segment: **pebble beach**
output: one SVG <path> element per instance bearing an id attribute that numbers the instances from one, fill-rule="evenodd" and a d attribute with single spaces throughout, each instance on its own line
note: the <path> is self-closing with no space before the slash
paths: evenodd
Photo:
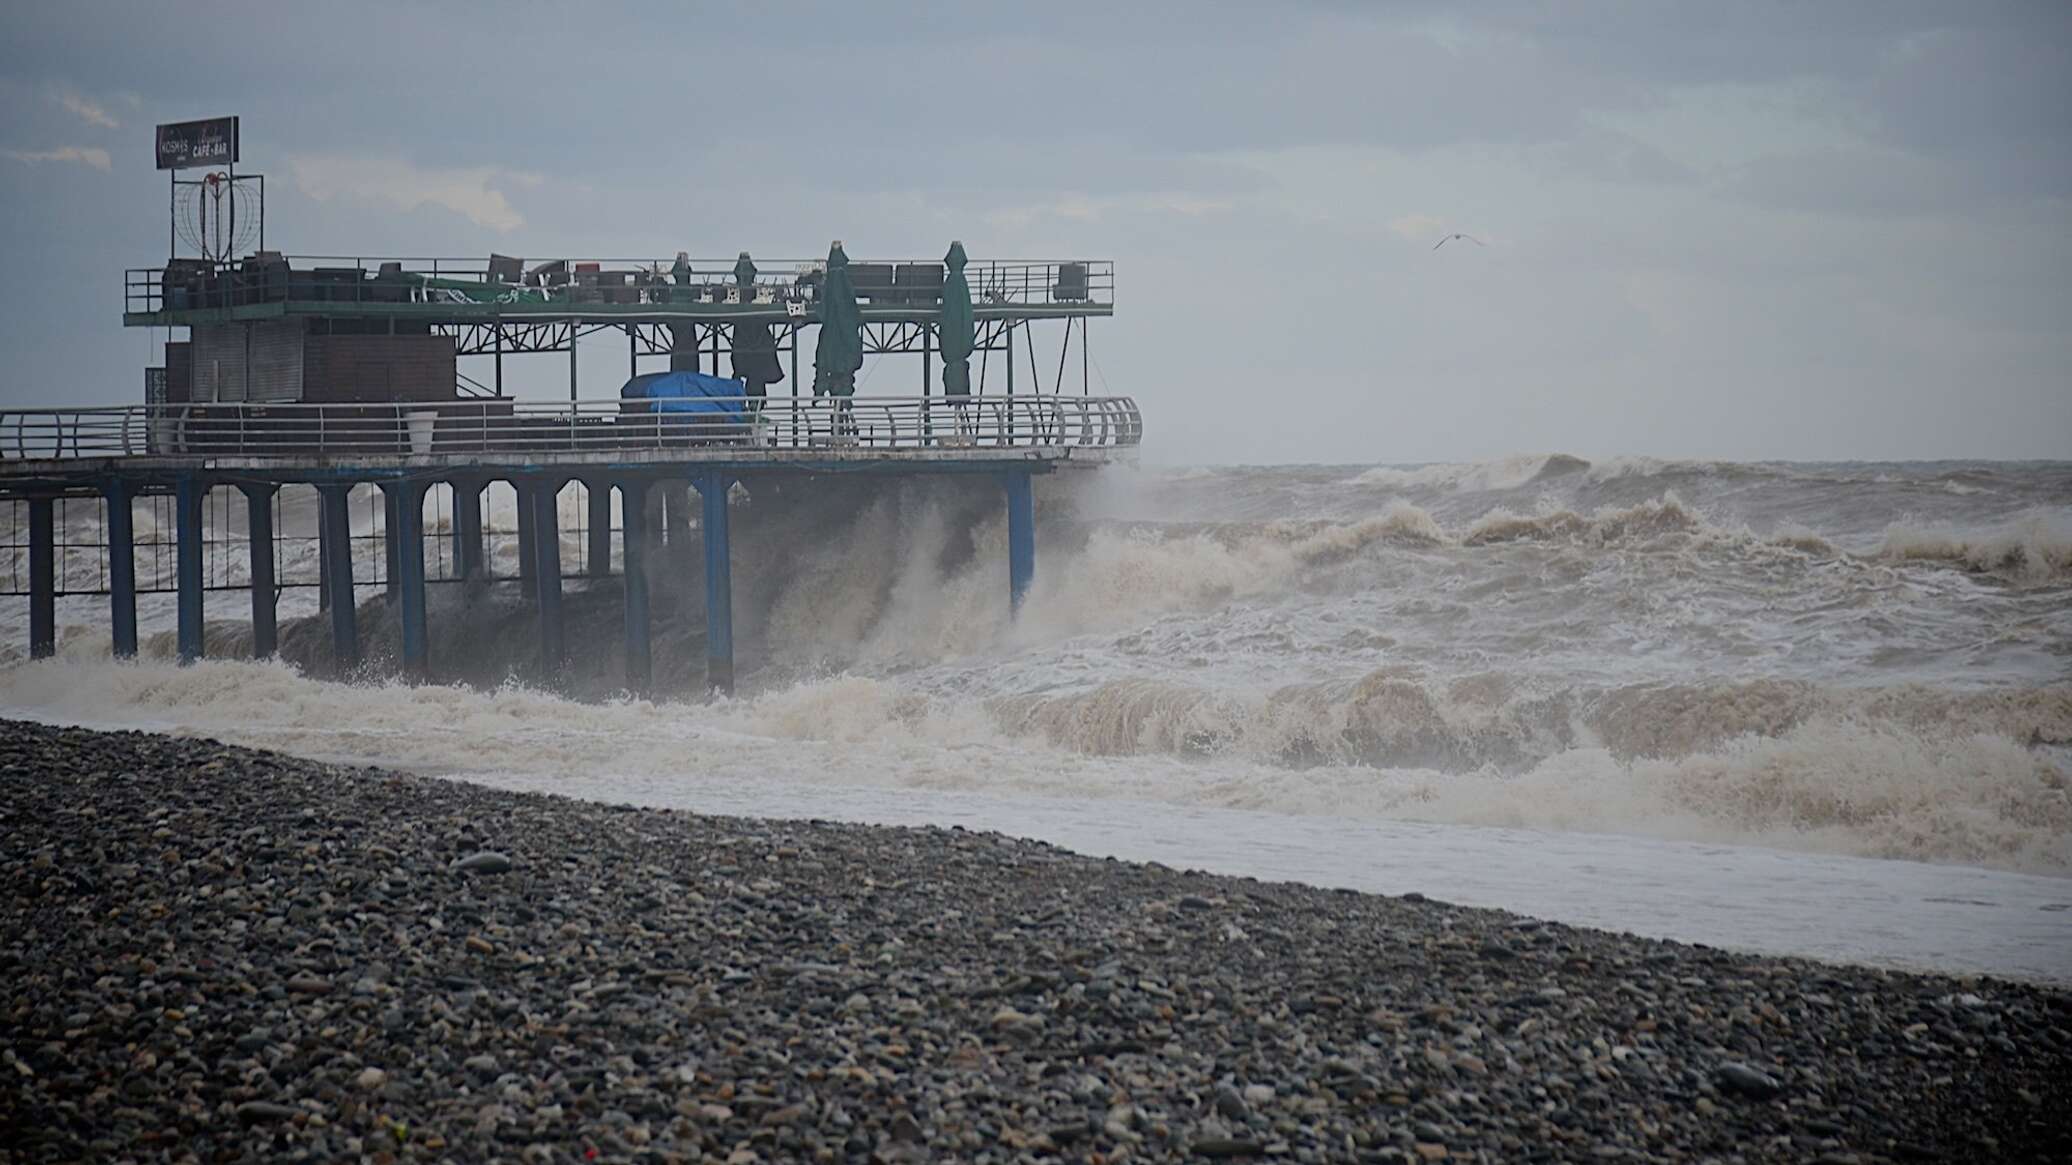
<path id="1" fill-rule="evenodd" d="M 928 1161 L 2036 1161 L 2072 1159 L 2072 993 L 1999 980 L 1944 978 L 1741 954 L 1558 925 L 1417 896 L 1380 897 L 1087 858 L 1039 843 L 953 830 L 725 819 L 524 794 L 175 737 L 0 724 L 0 1161 L 625 1162 Z"/>

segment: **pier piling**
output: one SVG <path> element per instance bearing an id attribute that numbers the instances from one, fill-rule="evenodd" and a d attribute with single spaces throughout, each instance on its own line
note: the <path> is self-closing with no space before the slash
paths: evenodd
<path id="1" fill-rule="evenodd" d="M 454 559 L 457 576 L 464 579 L 471 578 L 483 570 L 484 552 L 482 506 L 484 484 L 481 480 L 456 478 L 449 483 L 452 492 L 453 514 Z"/>
<path id="2" fill-rule="evenodd" d="M 733 479 L 725 473 L 705 472 L 698 476 L 696 484 L 700 493 L 706 602 L 707 686 L 714 693 L 732 695 L 734 686 L 733 632 L 731 598 L 730 545 L 727 497 Z"/>
<path id="3" fill-rule="evenodd" d="M 1009 571 L 1011 608 L 1018 613 L 1032 583 L 1035 569 L 1035 522 L 1031 473 L 1025 471 L 1014 471 L 1004 474 L 1008 511 Z"/>
<path id="4" fill-rule="evenodd" d="M 319 485 L 321 515 L 320 538 L 321 572 L 330 601 L 334 657 L 341 675 L 351 671 L 359 662 L 350 537 L 349 484 Z"/>
<path id="5" fill-rule="evenodd" d="M 175 494 L 176 525 L 177 641 L 179 661 L 185 665 L 201 659 L 204 650 L 203 563 L 202 509 L 207 490 L 204 482 L 192 473 L 181 475 L 177 480 Z"/>
<path id="6" fill-rule="evenodd" d="M 274 565 L 274 536 L 271 506 L 277 487 L 268 483 L 247 483 L 240 486 L 247 502 L 247 513 L 252 639 L 252 652 L 255 659 L 265 659 L 274 655 L 277 645 L 276 607 L 277 595 Z"/>
<path id="7" fill-rule="evenodd" d="M 524 494 L 529 497 L 532 517 L 533 575 L 534 593 L 538 608 L 542 676 L 550 680 L 558 676 L 565 655 L 561 604 L 562 588 L 557 499 L 560 482 L 549 480 L 527 482 Z"/>
<path id="8" fill-rule="evenodd" d="M 56 591 L 54 498 L 43 496 L 29 499 L 30 635 L 30 654 L 32 658 L 45 658 L 55 654 L 56 641 L 55 622 L 55 595 Z"/>
<path id="9" fill-rule="evenodd" d="M 611 510 L 611 489 L 608 481 L 600 478 L 585 478 L 584 482 L 587 508 L 587 574 L 593 578 L 605 578 L 610 576 Z"/>
<path id="10" fill-rule="evenodd" d="M 389 488 L 395 524 L 390 542 L 398 568 L 396 588 L 400 604 L 402 659 L 405 674 L 421 680 L 428 675 L 428 639 L 425 564 L 423 538 L 423 511 L 425 483 L 406 479 Z"/>
<path id="11" fill-rule="evenodd" d="M 647 570 L 647 481 L 628 477 L 619 483 L 620 494 L 624 593 L 624 619 L 626 646 L 626 682 L 630 692 L 644 695 L 650 690 L 652 679 L 652 651 Z"/>
<path id="12" fill-rule="evenodd" d="M 110 611 L 113 655 L 118 658 L 134 658 L 137 653 L 137 614 L 132 486 L 126 478 L 114 477 L 104 482 L 103 493 L 106 504 L 106 534 L 108 543 Z"/>
<path id="13" fill-rule="evenodd" d="M 520 595 L 529 600 L 537 596 L 536 580 L 538 555 L 536 529 L 535 485 L 530 481 L 513 479 L 512 484 L 516 498 Z"/>

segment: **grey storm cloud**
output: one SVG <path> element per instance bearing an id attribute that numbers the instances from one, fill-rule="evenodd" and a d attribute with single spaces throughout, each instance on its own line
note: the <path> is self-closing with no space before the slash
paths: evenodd
<path id="1" fill-rule="evenodd" d="M 1097 4 L 1038 5 L 558 6 L 227 4 L 21 7 L 0 42 L 0 96 L 16 114 L 0 145 L 0 192 L 13 223 L 32 223 L 22 261 L 73 279 L 1 285 L 0 335 L 20 369 L 0 397 L 20 402 L 62 382 L 73 397 L 129 400 L 149 343 L 116 327 L 110 300 L 122 269 L 164 257 L 164 187 L 147 162 L 151 122 L 241 112 L 249 166 L 269 171 L 269 242 L 292 251 L 443 253 L 813 253 L 837 235 L 872 253 L 934 253 L 956 236 L 978 253 L 1109 254 L 1120 266 L 1118 317 L 1092 337 L 1105 381 L 1142 398 L 1153 419 L 1152 456 L 1168 460 L 1424 460 L 1530 449 L 1777 457 L 2064 454 L 2072 434 L 2063 370 L 2072 362 L 2072 8 L 2046 4 L 1527 3 Z M 1259 391 L 1290 392 L 1309 407 L 1267 427 L 1243 418 Z M 1431 254 L 1427 235 L 1475 232 L 1489 248 Z M 108 157 L 110 169 L 32 159 Z"/>

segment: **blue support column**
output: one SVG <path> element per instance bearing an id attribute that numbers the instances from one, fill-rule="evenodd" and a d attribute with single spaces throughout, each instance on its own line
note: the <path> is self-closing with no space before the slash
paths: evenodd
<path id="1" fill-rule="evenodd" d="M 135 658 L 138 646 L 132 489 L 126 480 L 114 478 L 104 485 L 109 566 L 112 643 L 113 654 L 118 658 Z"/>
<path id="2" fill-rule="evenodd" d="M 629 477 L 619 482 L 620 491 L 624 593 L 624 619 L 626 647 L 626 684 L 631 692 L 642 695 L 650 690 L 652 678 L 652 648 L 646 555 L 647 547 L 647 480 Z"/>
<path id="3" fill-rule="evenodd" d="M 185 665 L 201 658 L 204 650 L 203 614 L 203 558 L 202 509 L 206 491 L 204 483 L 193 474 L 184 474 L 177 480 L 175 497 L 176 523 L 177 639 L 179 661 Z"/>
<path id="4" fill-rule="evenodd" d="M 350 541 L 349 484 L 319 485 L 321 513 L 321 570 L 330 599 L 333 651 L 339 673 L 344 674 L 357 667 L 359 660 L 353 581 L 353 565 Z"/>
<path id="5" fill-rule="evenodd" d="M 34 497 L 29 500 L 30 654 L 32 658 L 46 658 L 55 654 L 56 641 L 55 622 L 55 595 L 56 587 L 54 498 Z"/>
<path id="6" fill-rule="evenodd" d="M 731 601 L 730 544 L 727 494 L 732 480 L 724 473 L 708 472 L 699 475 L 696 483 L 701 499 L 707 630 L 707 686 L 710 691 L 730 695 L 734 688 L 733 632 Z"/>
<path id="7" fill-rule="evenodd" d="M 559 483 L 548 480 L 528 484 L 532 529 L 534 590 L 538 603 L 542 676 L 551 679 L 559 675 L 565 654 L 561 608 L 562 586 L 557 500 Z"/>
<path id="8" fill-rule="evenodd" d="M 428 638 L 423 528 L 424 482 L 402 481 L 390 487 L 391 513 L 395 520 L 391 543 L 398 572 L 396 587 L 401 609 L 400 613 L 403 669 L 411 677 L 422 678 L 428 673 Z"/>
<path id="9" fill-rule="evenodd" d="M 275 654 L 277 643 L 276 610 L 277 592 L 275 582 L 272 501 L 277 487 L 266 482 L 240 486 L 247 502 L 249 573 L 253 657 L 264 660 Z"/>
<path id="10" fill-rule="evenodd" d="M 452 490 L 454 514 L 453 527 L 454 553 L 457 575 L 462 578 L 470 578 L 482 572 L 484 564 L 482 501 L 485 483 L 478 480 L 456 479 L 449 483 Z"/>
<path id="11" fill-rule="evenodd" d="M 1008 515 L 1009 569 L 1011 608 L 1018 613 L 1032 582 L 1035 569 L 1035 518 L 1033 498 L 1032 475 L 1026 471 L 1014 471 L 1005 475 Z"/>

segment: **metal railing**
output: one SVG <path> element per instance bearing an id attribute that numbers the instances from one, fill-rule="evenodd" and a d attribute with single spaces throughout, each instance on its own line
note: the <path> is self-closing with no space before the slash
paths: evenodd
<path id="1" fill-rule="evenodd" d="M 1139 445 L 1143 432 L 1140 412 L 1130 397 L 1034 395 L 962 397 L 751 398 L 743 410 L 708 413 L 647 412 L 648 401 L 543 402 L 479 400 L 377 404 L 187 404 L 0 411 L 0 476 L 9 461 L 41 462 L 121 457 L 264 458 L 419 457 L 580 454 L 663 455 L 676 450 L 731 448 L 749 456 L 761 451 L 850 449 L 888 451 L 1061 447 L 1117 448 Z"/>
<path id="2" fill-rule="evenodd" d="M 534 307 L 744 305 L 731 260 L 694 260 L 681 267 L 669 259 L 569 259 L 530 264 L 518 259 L 313 256 L 272 257 L 223 263 L 183 260 L 166 266 L 128 269 L 125 274 L 125 312 L 134 313 L 215 309 L 266 303 L 446 306 L 459 308 Z M 1106 260 L 1001 260 L 974 260 L 964 270 L 976 306 L 1113 306 L 1114 264 Z M 928 307 L 940 304 L 944 267 L 938 259 L 852 260 L 849 270 L 864 307 Z M 759 260 L 749 302 L 796 315 L 812 315 L 824 275 L 824 260 Z"/>

